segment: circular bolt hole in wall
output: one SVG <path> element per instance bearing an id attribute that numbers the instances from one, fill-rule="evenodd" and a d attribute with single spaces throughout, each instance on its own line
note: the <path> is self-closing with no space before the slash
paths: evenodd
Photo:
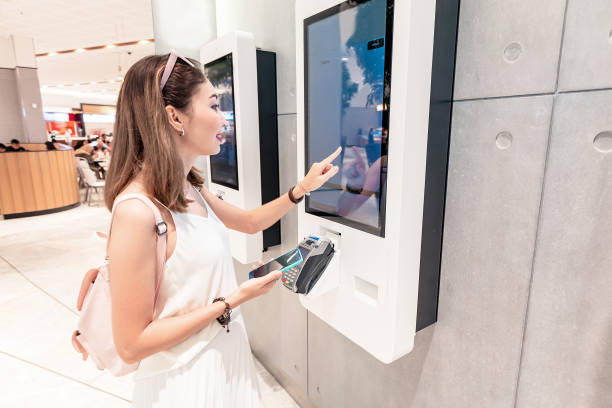
<path id="1" fill-rule="evenodd" d="M 596 150 L 602 153 L 608 153 L 612 152 L 612 131 L 605 131 L 596 135 L 593 142 L 594 146 Z"/>
<path id="2" fill-rule="evenodd" d="M 516 42 L 511 42 L 504 50 L 504 60 L 509 63 L 513 63 L 517 61 L 521 54 L 523 50 L 523 49 L 520 43 Z"/>
<path id="3" fill-rule="evenodd" d="M 501 150 L 505 150 L 511 147 L 513 138 L 511 133 L 506 131 L 501 131 L 503 132 L 498 133 L 496 137 L 496 144 L 497 148 Z"/>

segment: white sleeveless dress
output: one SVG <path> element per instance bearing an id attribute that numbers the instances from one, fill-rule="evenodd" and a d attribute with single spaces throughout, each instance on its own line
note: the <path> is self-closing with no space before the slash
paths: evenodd
<path id="1" fill-rule="evenodd" d="M 228 333 L 216 320 L 190 338 L 168 350 L 157 353 L 142 360 L 134 376 L 133 407 L 142 408 L 240 407 L 245 408 L 262 406 L 257 375 L 239 306 L 233 311 Z M 188 312 L 198 307 L 210 304 L 214 298 L 232 293 L 237 287 L 230 249 L 228 230 L 200 194 L 208 212 L 207 218 L 195 214 L 171 212 L 177 232 L 176 248 L 166 263 L 156 305 L 155 318 L 162 318 Z"/>

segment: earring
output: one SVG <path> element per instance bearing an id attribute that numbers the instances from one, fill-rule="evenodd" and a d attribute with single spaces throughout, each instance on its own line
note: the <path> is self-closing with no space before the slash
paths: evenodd
<path id="1" fill-rule="evenodd" d="M 181 136 L 184 136 L 185 132 L 184 131 L 184 127 L 183 129 L 182 127 Z"/>

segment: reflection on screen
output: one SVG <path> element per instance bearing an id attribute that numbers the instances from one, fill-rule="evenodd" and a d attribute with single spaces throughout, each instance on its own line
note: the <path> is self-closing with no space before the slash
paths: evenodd
<path id="1" fill-rule="evenodd" d="M 305 260 L 308 254 L 310 253 L 311 249 L 305 248 L 301 246 L 298 247 L 303 260 Z"/>
<path id="2" fill-rule="evenodd" d="M 220 147 L 220 152 L 214 156 L 210 156 L 211 172 L 211 182 L 238 190 L 238 182 L 237 149 L 236 143 L 234 109 L 233 88 L 233 75 L 232 54 L 229 54 L 205 65 L 205 74 L 218 91 L 220 109 L 228 125 L 224 130 L 224 142 Z"/>
<path id="3" fill-rule="evenodd" d="M 300 256 L 301 252 L 296 248 L 278 258 L 277 257 L 277 261 L 284 267 L 288 266 L 297 262 L 300 260 Z"/>
<path id="4" fill-rule="evenodd" d="M 305 20 L 306 125 L 306 156 L 307 170 L 314 163 L 323 159 L 340 145 L 343 149 L 339 162 L 340 171 L 317 191 L 312 192 L 306 201 L 306 211 L 365 231 L 384 236 L 384 220 L 385 208 L 390 76 L 391 27 L 393 2 L 386 0 L 371 0 L 357 4 L 346 2 Z"/>
<path id="5" fill-rule="evenodd" d="M 274 270 L 278 270 L 291 265 L 301 260 L 300 259 L 301 252 L 296 248 L 267 263 L 267 267 L 270 271 Z"/>

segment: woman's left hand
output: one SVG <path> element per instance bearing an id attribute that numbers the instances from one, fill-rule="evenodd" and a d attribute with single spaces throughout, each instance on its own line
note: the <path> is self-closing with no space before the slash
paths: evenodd
<path id="1" fill-rule="evenodd" d="M 302 188 L 308 190 L 303 193 L 307 193 L 315 190 L 322 186 L 325 182 L 335 175 L 338 171 L 339 167 L 331 164 L 335 158 L 339 155 L 343 148 L 338 147 L 337 150 L 320 162 L 314 163 L 308 173 L 301 182 Z"/>

